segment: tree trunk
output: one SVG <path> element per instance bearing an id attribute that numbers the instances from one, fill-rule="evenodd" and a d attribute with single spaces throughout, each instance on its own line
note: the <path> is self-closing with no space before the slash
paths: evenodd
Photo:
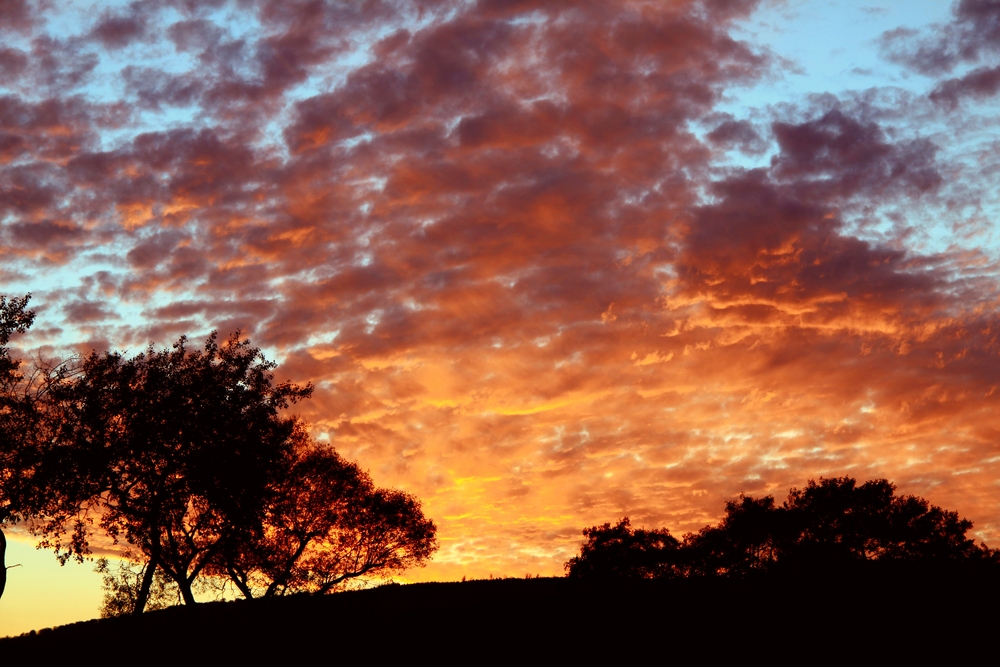
<path id="1" fill-rule="evenodd" d="M 140 588 L 136 596 L 135 606 L 133 610 L 133 615 L 141 615 L 145 608 L 148 599 L 158 563 L 155 559 L 151 559 L 146 566 Z"/>
<path id="2" fill-rule="evenodd" d="M 177 582 L 184 601 L 185 605 L 192 605 L 196 604 L 196 600 L 194 599 L 190 581 L 184 579 Z"/>
<path id="3" fill-rule="evenodd" d="M 230 579 L 245 597 L 247 599 L 253 599 L 253 594 L 247 583 L 246 579 L 238 574 L 234 568 L 230 566 L 227 569 Z"/>
<path id="4" fill-rule="evenodd" d="M 7 573 L 7 569 L 5 563 L 6 539 L 2 529 L 0 529 L 0 598 L 2 598 L 6 583 Z"/>

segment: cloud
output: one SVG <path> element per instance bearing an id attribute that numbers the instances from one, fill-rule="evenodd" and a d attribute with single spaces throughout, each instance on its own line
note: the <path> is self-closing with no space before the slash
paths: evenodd
<path id="1" fill-rule="evenodd" d="M 936 103 L 943 104 L 953 108 L 962 98 L 969 97 L 975 98 L 980 100 L 992 97 L 1000 90 L 1000 67 L 980 67 L 960 77 L 947 79 L 937 86 L 930 94 L 930 99 Z"/>
<path id="2" fill-rule="evenodd" d="M 129 347 L 238 328 L 281 360 L 277 379 L 316 383 L 314 399 L 296 406 L 314 433 L 366 467 L 380 484 L 400 486 L 418 495 L 441 528 L 443 550 L 425 578 L 533 572 L 556 574 L 578 545 L 581 527 L 623 516 L 683 533 L 715 520 L 725 500 L 739 492 L 779 494 L 818 475 L 888 476 L 909 492 L 969 515 L 994 540 L 996 464 L 997 268 L 989 251 L 918 243 L 922 212 L 974 208 L 983 189 L 950 158 L 945 137 L 920 132 L 927 105 L 889 90 L 819 97 L 745 118 L 720 111 L 732 91 L 780 75 L 781 59 L 729 33 L 757 4 L 745 2 L 217 3 L 179 3 L 91 17 L 78 35 L 48 35 L 30 21 L 21 42 L 0 53 L 0 78 L 14 82 L 0 102 L 0 199 L 6 266 L 40 285 L 49 345 Z M 914 66 L 938 76 L 953 59 L 991 54 L 985 36 L 964 52 L 957 45 L 990 33 L 973 4 L 963 3 L 945 49 L 905 52 L 923 37 L 899 33 L 885 40 Z"/>
<path id="3" fill-rule="evenodd" d="M 924 75 L 939 77 L 951 73 L 962 65 L 985 62 L 990 63 L 959 75 L 943 78 L 929 95 L 934 102 L 953 108 L 962 99 L 968 97 L 982 99 L 994 96 L 1000 88 L 1000 68 L 996 63 L 1000 50 L 1000 6 L 992 0 L 962 0 L 953 6 L 953 20 L 943 26 L 939 26 L 929 35 L 902 29 L 886 33 L 881 39 L 885 55 Z"/>
<path id="4" fill-rule="evenodd" d="M 38 10 L 47 9 L 48 3 L 34 3 L 27 0 L 9 0 L 0 7 L 0 32 L 17 33 L 27 33 L 33 28 L 38 20 Z"/>
<path id="5" fill-rule="evenodd" d="M 93 28 L 90 34 L 91 38 L 96 40 L 108 49 L 117 49 L 125 47 L 134 41 L 143 39 L 146 35 L 147 26 L 143 10 L 147 9 L 140 4 L 132 7 L 132 11 L 120 14 L 114 14 L 109 11 L 105 12 Z"/>

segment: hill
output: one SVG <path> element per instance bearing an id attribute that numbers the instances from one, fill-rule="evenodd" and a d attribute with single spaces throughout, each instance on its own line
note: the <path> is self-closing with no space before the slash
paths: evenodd
<path id="1" fill-rule="evenodd" d="M 834 573 L 790 574 L 738 581 L 722 579 L 598 582 L 556 578 L 523 580 L 519 579 L 395 585 L 323 596 L 294 596 L 264 600 L 207 603 L 146 613 L 142 616 L 95 620 L 0 640 L 0 656 L 30 659 L 82 651 L 149 659 L 162 649 L 184 661 L 197 656 L 311 658 L 318 654 L 330 660 L 372 658 L 405 662 L 419 657 L 473 655 L 485 658 L 516 654 L 594 657 L 652 651 L 665 657 L 754 656 L 818 657 L 817 650 L 874 658 L 942 651 L 962 652 L 991 637 L 1000 615 L 995 602 L 1000 592 L 1000 576 L 968 569 L 866 567 Z"/>

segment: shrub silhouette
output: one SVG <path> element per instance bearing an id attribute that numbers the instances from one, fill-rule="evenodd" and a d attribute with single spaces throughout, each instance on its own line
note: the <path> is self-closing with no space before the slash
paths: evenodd
<path id="1" fill-rule="evenodd" d="M 977 544 L 966 535 L 973 523 L 914 495 L 895 496 L 895 485 L 882 478 L 859 484 L 851 476 L 810 481 L 803 489 L 793 488 L 782 505 L 777 505 L 772 495 L 759 498 L 744 495 L 726 503 L 724 516 L 717 526 L 708 526 L 678 542 L 673 538 L 655 540 L 651 536 L 668 536 L 666 529 L 656 531 L 632 530 L 627 517 L 615 525 L 594 526 L 583 531 L 588 540 L 579 554 L 565 565 L 569 577 L 610 578 L 661 578 L 678 575 L 743 577 L 752 573 L 840 566 L 873 561 L 928 564 L 981 562 L 996 565 L 1000 560 L 1000 552 Z"/>

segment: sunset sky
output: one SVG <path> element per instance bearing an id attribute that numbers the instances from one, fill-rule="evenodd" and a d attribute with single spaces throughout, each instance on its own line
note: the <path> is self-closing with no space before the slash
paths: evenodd
<path id="1" fill-rule="evenodd" d="M 339 0 L 141 0 L 131 3 L 5 0 L 0 9 L 0 295 L 31 294 L 36 326 L 14 341 L 24 359 L 109 349 L 130 351 L 240 329 L 279 363 L 277 378 L 316 384 L 314 398 L 295 407 L 315 435 L 370 471 L 376 483 L 413 492 L 438 526 L 441 547 L 431 564 L 404 581 L 563 574 L 563 563 L 578 551 L 583 527 L 629 516 L 635 526 L 667 527 L 678 537 L 719 519 L 725 501 L 741 493 L 777 496 L 818 476 L 881 477 L 975 521 L 974 536 L 1000 548 L 1000 196 L 999 192 L 1000 0 L 761 0 Z M 94 617 L 100 592 L 90 564 L 75 567 L 73 594 L 31 595 L 28 565 L 11 571 L 0 609 L 0 635 L 55 623 L 50 616 L 26 617 L 19 599 L 48 610 L 92 597 Z M 45 552 L 33 571 L 59 565 Z"/>

